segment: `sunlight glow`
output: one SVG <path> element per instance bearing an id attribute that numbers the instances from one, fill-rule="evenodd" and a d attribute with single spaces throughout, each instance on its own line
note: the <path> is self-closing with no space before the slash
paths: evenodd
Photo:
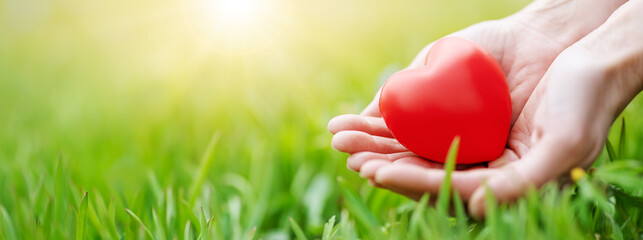
<path id="1" fill-rule="evenodd" d="M 224 24 L 232 28 L 251 28 L 253 22 L 259 18 L 261 13 L 261 8 L 266 6 L 261 6 L 263 2 L 262 0 L 213 0 L 209 2 L 211 14 L 210 21 L 217 24 Z"/>
<path id="2" fill-rule="evenodd" d="M 276 0 L 193 0 L 193 5 L 187 13 L 193 18 L 193 26 L 197 31 L 197 35 L 208 43 L 218 48 L 237 49 L 248 49 L 249 46 L 255 46 L 263 44 L 269 39 L 274 37 L 279 27 L 279 16 L 282 15 L 276 12 Z"/>

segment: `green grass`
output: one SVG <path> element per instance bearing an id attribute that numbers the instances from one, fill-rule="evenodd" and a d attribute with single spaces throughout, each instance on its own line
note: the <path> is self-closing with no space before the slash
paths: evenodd
<path id="1" fill-rule="evenodd" d="M 436 206 L 427 206 L 428 195 L 418 203 L 392 193 L 372 187 L 345 166 L 346 155 L 332 150 L 326 124 L 333 115 L 357 112 L 366 105 L 386 75 L 403 67 L 425 43 L 476 22 L 503 17 L 526 5 L 526 1 L 352 1 L 273 1 L 275 6 L 281 4 L 285 20 L 275 24 L 274 38 L 255 39 L 252 47 L 224 38 L 204 41 L 193 33 L 177 1 L 44 1 L 40 2 L 0 0 L 0 161 L 0 239 L 412 239 L 417 238 L 500 239 L 572 239 L 576 238 L 635 239 L 643 238 L 643 148 L 643 99 L 636 99 L 613 126 L 606 149 L 586 176 L 572 185 L 561 186 L 551 183 L 539 190 L 532 190 L 516 204 L 495 206 L 491 195 L 486 221 L 470 220 L 457 194 L 450 194 L 446 184 Z"/>

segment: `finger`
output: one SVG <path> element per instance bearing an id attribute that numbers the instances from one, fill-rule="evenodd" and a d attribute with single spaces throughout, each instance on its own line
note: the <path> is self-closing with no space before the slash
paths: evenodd
<path id="1" fill-rule="evenodd" d="M 363 164 L 371 160 L 386 160 L 395 164 L 409 164 L 419 166 L 425 168 L 432 168 L 441 169 L 445 166 L 443 163 L 432 161 L 421 157 L 411 152 L 403 152 L 397 153 L 385 154 L 370 152 L 360 152 L 350 155 L 347 162 L 347 167 L 352 170 L 359 172 Z M 470 164 L 460 164 L 456 165 L 456 170 L 468 170 L 487 167 L 487 163 L 483 162 L 484 163 Z"/>
<path id="2" fill-rule="evenodd" d="M 446 175 L 445 171 L 441 169 L 422 168 L 414 165 L 404 164 L 390 164 L 385 166 L 381 166 L 375 174 L 375 181 L 385 187 L 400 191 L 417 193 L 421 195 L 424 193 L 436 194 L 438 193 Z M 454 171 L 451 176 L 452 186 L 460 195 L 462 199 L 466 201 L 481 182 L 494 174 L 498 170 L 488 169 L 476 169 L 468 171 Z"/>
<path id="3" fill-rule="evenodd" d="M 349 153 L 363 152 L 390 153 L 405 152 L 409 151 L 396 140 L 392 138 L 388 138 L 370 135 L 364 132 L 356 131 L 342 131 L 334 134 L 331 144 L 333 148 L 339 151 Z"/>
<path id="4" fill-rule="evenodd" d="M 382 116 L 380 112 L 379 105 L 379 100 L 380 96 L 381 88 L 377 91 L 376 95 L 373 100 L 369 104 L 362 112 L 360 115 L 365 116 L 377 117 L 381 117 Z"/>
<path id="5" fill-rule="evenodd" d="M 422 158 L 418 156 L 411 156 L 409 157 L 401 158 L 395 161 L 394 164 L 400 164 L 415 165 L 420 167 L 427 168 L 442 169 L 444 165 L 441 163 L 435 162 Z"/>
<path id="6" fill-rule="evenodd" d="M 410 164 L 415 165 L 426 168 L 443 169 L 444 167 L 443 163 L 436 162 L 417 156 L 410 156 L 412 157 L 407 157 L 396 160 L 393 164 Z M 468 170 L 480 168 L 486 168 L 487 163 L 483 162 L 484 163 L 468 164 L 457 164 L 455 167 L 456 170 Z"/>
<path id="7" fill-rule="evenodd" d="M 497 159 L 489 162 L 488 164 L 489 168 L 500 168 L 514 161 L 520 160 L 518 156 L 513 150 L 509 149 L 505 149 L 502 155 Z"/>
<path id="8" fill-rule="evenodd" d="M 421 67 L 426 66 L 426 59 L 429 51 L 433 43 L 431 43 L 423 48 L 415 57 L 407 68 L 408 69 L 417 68 Z"/>
<path id="9" fill-rule="evenodd" d="M 347 163 L 347 167 L 352 170 L 358 172 L 361 170 L 361 166 L 365 163 L 371 160 L 380 160 L 395 161 L 398 159 L 406 157 L 417 156 L 411 152 L 404 152 L 388 154 L 384 154 L 372 152 L 356 152 L 358 153 L 351 154 L 348 158 Z"/>
<path id="10" fill-rule="evenodd" d="M 567 172 L 586 155 L 578 146 L 577 141 L 555 136 L 550 137 L 544 137 L 519 161 L 514 161 L 499 169 L 498 174 L 492 177 L 487 180 L 485 186 L 478 187 L 473 194 L 469 203 L 469 208 L 470 212 L 474 217 L 479 218 L 484 217 L 485 211 L 485 199 L 486 189 L 487 187 L 499 202 L 505 202 L 512 201 L 521 196 L 531 187 L 539 187 L 548 181 L 555 179 Z"/>
<path id="11" fill-rule="evenodd" d="M 372 179 L 368 179 L 368 183 L 372 186 L 374 187 L 383 188 L 382 186 L 378 184 Z"/>
<path id="12" fill-rule="evenodd" d="M 329 121 L 328 129 L 331 133 L 336 134 L 337 132 L 350 130 L 359 131 L 365 132 L 372 135 L 393 138 L 393 136 L 386 125 L 383 118 L 379 117 L 362 116 L 358 115 L 348 114 L 346 115 L 342 115 L 335 117 Z"/>
<path id="13" fill-rule="evenodd" d="M 360 176 L 364 178 L 370 179 L 374 177 L 375 173 L 379 168 L 388 164 L 391 164 L 391 162 L 386 160 L 373 160 L 366 162 L 362 167 L 360 172 Z"/>

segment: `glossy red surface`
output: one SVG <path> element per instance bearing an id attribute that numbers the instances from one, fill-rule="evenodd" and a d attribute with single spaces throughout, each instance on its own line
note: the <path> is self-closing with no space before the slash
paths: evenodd
<path id="1" fill-rule="evenodd" d="M 460 148 L 456 162 L 460 164 L 475 163 L 494 160 L 500 156 L 504 150 L 510 128 L 511 114 L 511 102 L 508 87 L 502 69 L 493 57 L 484 49 L 471 41 L 456 37 L 446 37 L 436 42 L 428 53 L 425 67 L 401 71 L 391 76 L 382 89 L 379 103 L 381 112 L 388 127 L 396 139 L 409 150 L 432 161 L 444 162 L 449 146 L 456 135 L 461 137 Z"/>

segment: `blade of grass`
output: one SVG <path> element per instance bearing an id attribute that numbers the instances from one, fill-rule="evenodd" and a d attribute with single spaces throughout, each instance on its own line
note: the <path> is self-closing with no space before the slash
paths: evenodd
<path id="1" fill-rule="evenodd" d="M 109 224 L 108 225 L 110 229 L 111 234 L 114 239 L 119 239 L 120 237 L 118 231 L 116 227 L 116 215 L 115 206 L 114 197 L 112 197 L 109 204 L 108 209 L 108 220 Z"/>
<path id="2" fill-rule="evenodd" d="M 147 234 L 150 239 L 154 239 L 154 235 L 152 233 L 146 226 L 138 216 L 133 212 L 129 209 L 125 208 L 126 212 L 137 222 L 138 222 L 141 227 L 142 227 Z"/>
<path id="3" fill-rule="evenodd" d="M 214 217 L 213 215 L 208 219 L 207 224 L 208 229 L 211 227 L 214 222 Z"/>
<path id="4" fill-rule="evenodd" d="M 81 240 L 86 238 L 85 234 L 86 228 L 87 215 L 88 201 L 88 193 L 86 192 L 82 198 L 81 201 L 78 211 L 77 217 L 76 228 L 76 240 Z"/>
<path id="5" fill-rule="evenodd" d="M 203 207 L 201 207 L 200 225 L 200 231 L 198 239 L 204 240 L 208 240 L 209 238 L 209 236 L 207 228 L 207 224 L 208 220 L 205 215 L 205 213 Z"/>
<path id="6" fill-rule="evenodd" d="M 168 187 L 166 191 L 166 216 L 165 223 L 168 228 L 173 228 L 174 226 L 174 220 L 176 216 L 176 207 L 174 199 L 173 191 L 172 187 Z"/>
<path id="7" fill-rule="evenodd" d="M 335 223 L 335 216 L 332 216 L 329 220 L 324 226 L 323 232 L 322 235 L 322 240 L 329 240 L 331 236 L 332 231 Z"/>
<path id="8" fill-rule="evenodd" d="M 95 230 L 97 230 L 99 235 L 103 238 L 105 238 L 109 236 L 109 232 L 107 232 L 105 227 L 102 224 L 99 218 L 99 216 L 96 209 L 95 204 L 90 201 L 88 204 L 88 208 L 87 213 L 88 222 L 93 226 Z"/>
<path id="9" fill-rule="evenodd" d="M 153 171 L 149 171 L 147 175 L 149 184 L 148 186 L 153 194 L 155 202 L 156 200 L 156 205 L 159 206 L 163 204 L 164 197 L 163 194 L 162 188 L 156 176 Z"/>
<path id="10" fill-rule="evenodd" d="M 111 233 L 109 231 L 109 225 L 108 227 L 109 222 L 105 221 L 106 217 L 108 211 L 102 196 L 98 190 L 93 190 L 93 194 L 92 201 L 89 201 L 88 212 L 88 216 L 90 221 L 103 239 L 110 238 Z"/>
<path id="11" fill-rule="evenodd" d="M 460 137 L 456 136 L 453 140 L 449 149 L 445 163 L 444 170 L 447 172 L 441 186 L 438 197 L 437 210 L 442 214 L 447 215 L 449 208 L 450 197 L 451 185 L 451 174 L 455 168 L 455 164 L 459 147 Z"/>
<path id="12" fill-rule="evenodd" d="M 307 238 L 306 236 L 299 225 L 290 217 L 288 219 L 291 227 L 297 238 L 297 239 L 302 240 L 307 240 Z"/>
<path id="13" fill-rule="evenodd" d="M 455 190 L 453 193 L 453 199 L 455 211 L 456 228 L 455 229 L 456 234 L 458 239 L 469 239 L 469 234 L 467 234 L 467 230 L 468 218 L 465 211 L 463 203 L 460 196 L 459 195 Z"/>
<path id="14" fill-rule="evenodd" d="M 579 189 L 580 196 L 593 203 L 601 210 L 606 212 L 606 214 L 613 215 L 613 209 L 611 204 L 605 195 L 605 193 L 599 187 L 595 185 L 586 178 L 582 178 L 581 180 L 577 182 Z"/>
<path id="15" fill-rule="evenodd" d="M 164 227 L 160 220 L 159 219 L 158 214 L 157 214 L 155 209 L 152 209 L 153 219 L 153 221 L 155 226 L 156 238 L 159 239 L 167 239 L 165 234 Z"/>
<path id="16" fill-rule="evenodd" d="M 617 156 L 615 151 L 613 145 L 609 139 L 607 139 L 606 144 L 606 148 L 608 155 L 610 161 L 614 161 L 617 160 Z"/>
<path id="17" fill-rule="evenodd" d="M 192 239 L 191 236 L 190 232 L 191 228 L 191 224 L 190 220 L 187 220 L 184 230 L 184 240 L 188 240 Z"/>
<path id="18" fill-rule="evenodd" d="M 622 117 L 621 125 L 621 129 L 619 137 L 619 150 L 618 155 L 619 159 L 623 159 L 627 156 L 625 156 L 626 152 L 626 142 L 625 144 L 626 138 L 626 128 L 625 119 L 626 118 Z"/>
<path id="19" fill-rule="evenodd" d="M 355 232 L 355 225 L 353 221 L 351 221 L 351 216 L 348 210 L 346 209 L 342 209 L 341 214 L 340 228 L 342 229 L 342 238 L 345 239 L 356 239 L 358 238 L 356 233 Z"/>
<path id="20" fill-rule="evenodd" d="M 427 214 L 426 209 L 428 205 L 429 200 L 430 196 L 426 192 L 416 204 L 415 209 L 412 211 L 409 224 L 410 229 L 409 233 L 409 237 L 412 238 L 419 239 L 421 234 L 426 235 L 423 237 L 429 237 L 427 232 L 419 230 L 426 230 L 427 223 L 425 217 Z"/>
<path id="21" fill-rule="evenodd" d="M 334 226 L 331 232 L 330 238 L 328 239 L 335 239 L 335 235 L 338 233 L 341 228 L 342 225 L 337 224 L 337 225 Z"/>
<path id="22" fill-rule="evenodd" d="M 624 239 L 623 237 L 623 233 L 621 228 L 611 216 L 605 216 L 609 221 L 610 228 L 611 232 L 611 238 L 613 239 L 620 240 Z"/>
<path id="23" fill-rule="evenodd" d="M 499 224 L 498 214 L 497 209 L 497 201 L 492 191 L 485 185 L 485 217 L 487 229 L 491 230 L 489 233 L 491 239 L 498 239 L 498 235 L 497 231 L 500 231 Z"/>
<path id="24" fill-rule="evenodd" d="M 179 210 L 182 214 L 186 214 L 187 219 L 195 223 L 200 223 L 199 219 L 193 211 L 190 204 L 184 199 L 181 199 L 180 202 L 180 210 Z M 199 232 L 201 231 L 200 226 L 200 224 L 197 224 L 193 226 L 197 229 L 195 230 Z"/>
<path id="25" fill-rule="evenodd" d="M 251 231 L 248 233 L 248 237 L 245 239 L 249 240 L 253 240 L 256 233 L 257 227 L 255 227 L 257 226 L 253 227 Z"/>
<path id="26" fill-rule="evenodd" d="M 342 177 L 338 177 L 338 181 L 340 184 L 340 188 L 345 200 L 345 204 L 347 208 L 355 218 L 359 224 L 363 225 L 368 231 L 368 233 L 372 234 L 376 238 L 381 238 L 379 228 L 381 225 L 379 221 L 368 208 L 357 192 L 348 185 Z"/>
<path id="27" fill-rule="evenodd" d="M 213 161 L 212 157 L 214 148 L 220 137 L 220 132 L 215 132 L 212 137 L 201 159 L 200 164 L 196 172 L 196 176 L 189 189 L 189 201 L 190 205 L 194 205 L 200 189 L 201 189 L 206 177 L 207 177 L 208 173 Z"/>
<path id="28" fill-rule="evenodd" d="M 2 218 L 3 222 L 3 228 L 1 229 L 4 234 L 6 238 L 10 240 L 17 239 L 17 235 L 13 225 L 12 220 L 9 214 L 5 208 L 0 203 L 0 217 Z"/>

